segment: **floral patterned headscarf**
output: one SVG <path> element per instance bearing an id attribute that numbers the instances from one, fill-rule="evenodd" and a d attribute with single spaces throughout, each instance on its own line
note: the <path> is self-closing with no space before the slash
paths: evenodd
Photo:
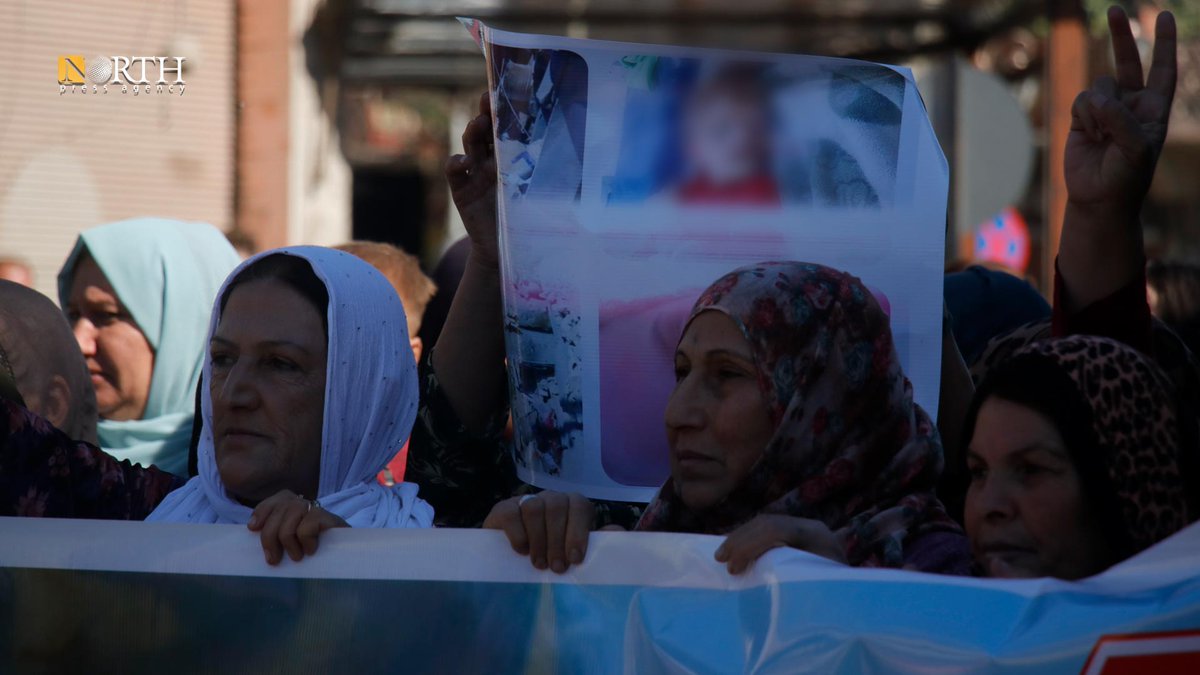
<path id="1" fill-rule="evenodd" d="M 844 544 L 847 561 L 852 565 L 897 567 L 903 565 L 905 538 L 933 530 L 958 531 L 933 493 L 944 462 L 939 437 L 928 415 L 914 403 L 911 385 L 900 366 L 887 317 L 864 284 L 849 274 L 815 264 L 792 262 L 771 262 L 740 268 L 716 281 L 696 302 L 688 322 L 706 310 L 724 313 L 738 325 L 751 346 L 758 372 L 758 382 L 778 428 L 745 481 L 717 506 L 701 515 L 688 511 L 669 479 L 638 524 L 638 529 L 725 534 L 761 513 L 789 515 L 823 521 Z"/>

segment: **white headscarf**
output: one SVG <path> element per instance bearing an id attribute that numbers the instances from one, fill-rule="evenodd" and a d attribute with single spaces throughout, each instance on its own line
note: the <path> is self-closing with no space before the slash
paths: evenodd
<path id="1" fill-rule="evenodd" d="M 349 254 L 327 248 L 303 246 L 266 251 L 244 262 L 225 281 L 214 304 L 208 335 L 211 340 L 220 319 L 220 300 L 232 282 L 249 266 L 269 255 L 291 255 L 307 260 L 329 294 L 327 370 L 318 499 L 324 508 L 346 520 L 353 527 L 431 527 L 434 509 L 417 497 L 418 487 L 410 482 L 387 488 L 376 481 L 376 476 L 406 443 L 416 416 L 418 393 L 416 368 L 407 332 L 407 322 L 400 299 L 388 281 L 369 264 Z M 199 474 L 165 500 L 146 520 L 153 521 L 206 523 L 248 523 L 252 510 L 229 496 L 221 480 L 215 460 L 211 396 L 207 387 L 202 390 L 203 433 L 198 448 Z M 211 381 L 211 357 L 205 356 L 203 370 L 206 383 Z"/>

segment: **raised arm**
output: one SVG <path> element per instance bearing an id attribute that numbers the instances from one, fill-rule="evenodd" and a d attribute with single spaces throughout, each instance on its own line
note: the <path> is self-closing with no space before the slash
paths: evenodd
<path id="1" fill-rule="evenodd" d="M 1169 11 L 1158 15 L 1152 64 L 1144 81 L 1141 61 L 1125 12 L 1113 6 L 1108 13 L 1117 77 L 1102 76 L 1075 100 L 1064 163 L 1068 199 L 1058 257 L 1061 286 L 1056 295 L 1066 314 L 1077 312 L 1141 279 L 1145 264 L 1140 212 L 1167 134 L 1168 119 L 1176 82 L 1176 25 Z"/>
<path id="2" fill-rule="evenodd" d="M 464 154 L 451 157 L 446 166 L 446 174 L 454 201 L 470 237 L 471 249 L 465 271 L 432 357 L 434 368 L 447 398 L 467 429 L 473 432 L 482 432 L 498 410 L 506 408 L 506 381 L 502 299 L 499 266 L 496 191 L 497 179 L 489 99 L 486 93 L 480 98 L 480 113 L 468 125 L 463 135 Z"/>

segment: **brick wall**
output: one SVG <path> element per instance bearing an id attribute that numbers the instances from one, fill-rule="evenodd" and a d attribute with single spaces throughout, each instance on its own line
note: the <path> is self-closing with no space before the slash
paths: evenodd
<path id="1" fill-rule="evenodd" d="M 49 0 L 40 2 L 0 3 L 0 62 L 5 64 L 5 91 L 0 100 L 0 256 L 16 255 L 33 263 L 37 288 L 55 298 L 55 277 L 79 231 L 109 221 L 138 216 L 162 216 L 209 222 L 224 230 L 233 225 L 235 123 L 234 6 L 229 2 L 152 3 L 130 0 L 85 3 Z M 56 59 L 61 55 L 179 55 L 187 58 L 185 95 L 100 94 L 59 94 Z"/>

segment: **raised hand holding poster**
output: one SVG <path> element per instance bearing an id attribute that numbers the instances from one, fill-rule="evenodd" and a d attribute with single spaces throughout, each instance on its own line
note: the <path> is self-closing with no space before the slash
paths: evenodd
<path id="1" fill-rule="evenodd" d="M 670 473 L 663 413 L 674 383 L 674 351 L 691 306 L 706 286 L 736 267 L 771 260 L 800 260 L 842 269 L 862 279 L 890 315 L 896 347 L 919 404 L 936 417 L 940 368 L 942 276 L 948 171 L 909 70 L 843 59 L 718 51 L 514 34 L 467 21 L 487 56 L 499 177 L 499 225 L 516 462 L 522 479 L 540 487 L 583 493 L 592 498 L 647 501 Z"/>

